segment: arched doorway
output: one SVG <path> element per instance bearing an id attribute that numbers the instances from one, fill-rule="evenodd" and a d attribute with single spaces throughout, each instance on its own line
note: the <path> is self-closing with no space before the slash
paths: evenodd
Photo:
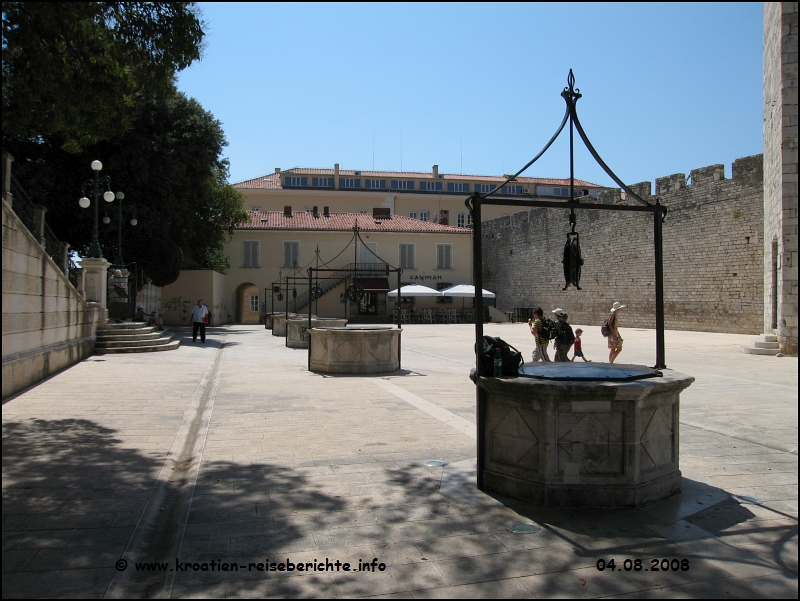
<path id="1" fill-rule="evenodd" d="M 243 283 L 237 287 L 236 294 L 236 322 L 242 324 L 258 324 L 260 316 L 260 295 L 259 290 L 253 283 Z"/>

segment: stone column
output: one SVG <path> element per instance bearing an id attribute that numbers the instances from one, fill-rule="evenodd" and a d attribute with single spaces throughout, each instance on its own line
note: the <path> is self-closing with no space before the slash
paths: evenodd
<path id="1" fill-rule="evenodd" d="M 44 206 L 39 204 L 33 204 L 34 214 L 33 216 L 35 232 L 32 232 L 42 246 L 46 251 L 46 241 L 44 233 L 45 223 L 45 215 L 48 209 Z"/>
<path id="2" fill-rule="evenodd" d="M 108 319 L 107 302 L 107 283 L 108 277 L 107 270 L 112 264 L 102 258 L 81 258 L 81 266 L 85 274 L 85 298 L 88 303 L 97 303 L 99 307 L 98 325 L 99 329 L 104 327 Z"/>
<path id="3" fill-rule="evenodd" d="M 81 295 L 84 299 L 86 298 L 85 279 L 85 272 L 83 268 L 79 268 L 75 270 L 76 276 L 76 288 Z"/>
<path id="4" fill-rule="evenodd" d="M 60 266 L 64 274 L 69 278 L 69 252 L 70 244 L 66 242 L 59 242 L 59 248 Z"/>
<path id="5" fill-rule="evenodd" d="M 13 208 L 13 198 L 10 190 L 11 176 L 11 163 L 14 161 L 14 157 L 8 152 L 2 152 L 3 162 L 3 199 Z"/>

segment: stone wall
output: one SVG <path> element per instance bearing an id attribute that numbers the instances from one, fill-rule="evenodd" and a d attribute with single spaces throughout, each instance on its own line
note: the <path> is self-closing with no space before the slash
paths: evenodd
<path id="1" fill-rule="evenodd" d="M 690 186 L 684 173 L 656 179 L 656 194 L 669 211 L 663 229 L 666 328 L 680 330 L 750 333 L 761 333 L 763 309 L 763 228 L 762 155 L 740 158 L 733 165 L 733 177 L 725 180 L 723 164 L 692 170 Z M 483 223 L 484 287 L 497 293 L 497 307 L 502 310 L 540 306 L 549 311 L 561 306 L 575 324 L 595 324 L 599 327 L 615 300 L 628 306 L 623 322 L 626 327 L 655 328 L 653 221 L 652 214 L 578 210 L 577 224 L 584 260 L 580 291 L 571 288 L 565 292 L 562 262 L 569 212 L 561 209 L 534 209 Z M 625 203 L 618 189 L 599 194 L 598 203 Z M 654 202 L 649 181 L 630 187 L 646 200 Z"/>
<path id="2" fill-rule="evenodd" d="M 2 215 L 3 236 L 2 277 L 2 397 L 5 398 L 79 361 L 92 354 L 100 306 L 87 303 L 20 220 L 4 199 Z"/>
<path id="3" fill-rule="evenodd" d="M 783 352 L 796 355 L 798 351 L 798 128 L 798 2 L 766 2 L 764 6 L 764 214 L 765 218 L 764 249 L 764 302 L 765 306 L 763 331 L 777 334 Z"/>

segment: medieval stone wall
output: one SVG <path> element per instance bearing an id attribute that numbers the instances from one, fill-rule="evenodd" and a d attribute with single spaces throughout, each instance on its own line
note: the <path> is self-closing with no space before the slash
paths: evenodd
<path id="1" fill-rule="evenodd" d="M 656 194 L 668 210 L 663 232 L 666 328 L 670 329 L 760 334 L 763 326 L 763 188 L 762 154 L 736 160 L 733 165 L 733 177 L 725 180 L 723 164 L 692 170 L 689 185 L 684 173 L 656 179 Z M 570 316 L 572 324 L 601 324 L 615 300 L 629 307 L 623 321 L 626 327 L 655 328 L 653 221 L 652 214 L 581 210 L 577 212 L 577 229 L 585 262 L 582 272 L 580 292 L 572 287 L 565 292 L 562 262 L 563 248 L 569 228 L 567 209 L 534 209 L 483 223 L 484 287 L 497 293 L 498 309 L 542 306 L 547 312 L 561 306 Z M 625 203 L 618 189 L 601 193 L 597 203 Z M 650 181 L 630 186 L 644 199 L 654 203 Z"/>

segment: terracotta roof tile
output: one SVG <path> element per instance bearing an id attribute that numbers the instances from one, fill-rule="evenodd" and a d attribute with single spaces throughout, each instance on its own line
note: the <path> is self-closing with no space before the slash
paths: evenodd
<path id="1" fill-rule="evenodd" d="M 249 230 L 300 230 L 345 231 L 352 230 L 356 222 L 362 231 L 381 232 L 405 232 L 468 234 L 472 232 L 471 228 L 443 225 L 396 215 L 383 219 L 374 218 L 371 214 L 349 213 L 332 213 L 326 218 L 321 212 L 317 218 L 312 213 L 304 212 L 294 212 L 291 217 L 286 217 L 282 211 L 247 211 L 251 220 L 241 225 L 236 229 Z"/>

